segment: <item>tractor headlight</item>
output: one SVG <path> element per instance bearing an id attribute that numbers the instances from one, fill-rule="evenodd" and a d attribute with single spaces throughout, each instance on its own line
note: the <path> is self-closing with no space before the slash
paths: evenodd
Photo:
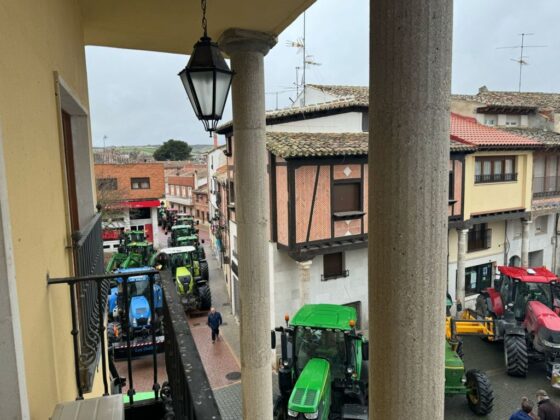
<path id="1" fill-rule="evenodd" d="M 304 416 L 307 419 L 317 419 L 318 417 L 318 411 L 317 411 L 313 413 L 305 413 Z"/>
<path id="2" fill-rule="evenodd" d="M 288 417 L 297 418 L 299 414 L 298 412 L 288 409 Z"/>
<path id="3" fill-rule="evenodd" d="M 552 331 L 544 327 L 539 329 L 538 334 L 539 339 L 544 346 L 551 348 L 560 349 L 560 332 Z"/>

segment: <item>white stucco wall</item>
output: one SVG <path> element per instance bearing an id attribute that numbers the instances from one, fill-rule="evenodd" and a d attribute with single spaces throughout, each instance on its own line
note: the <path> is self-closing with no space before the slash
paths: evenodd
<path id="1" fill-rule="evenodd" d="M 311 303 L 323 303 L 344 304 L 361 301 L 361 329 L 368 329 L 367 313 L 368 307 L 368 293 L 367 248 L 345 252 L 345 268 L 349 270 L 349 276 L 321 282 L 321 276 L 323 272 L 323 256 L 318 256 L 313 259 L 310 269 L 310 293 Z M 292 317 L 301 306 L 299 284 L 299 266 L 285 251 L 275 250 L 273 259 L 274 285 L 275 325 L 284 325 L 284 316 L 287 312 Z"/>
<path id="2" fill-rule="evenodd" d="M 276 124 L 266 126 L 266 130 L 272 132 L 331 132 L 335 133 L 350 132 L 362 132 L 362 112 L 347 112 L 344 113 L 315 118 Z"/>
<path id="3" fill-rule="evenodd" d="M 537 225 L 535 221 L 529 225 L 529 253 L 543 250 L 543 265 L 550 269 L 553 269 L 554 247 L 553 239 L 554 235 L 554 231 L 555 215 L 551 213 L 548 217 L 548 221 L 546 227 L 546 232 L 536 232 Z M 521 256 L 521 233 L 522 225 L 521 220 L 508 221 L 507 234 L 507 238 L 509 241 L 508 260 L 514 256 Z"/>

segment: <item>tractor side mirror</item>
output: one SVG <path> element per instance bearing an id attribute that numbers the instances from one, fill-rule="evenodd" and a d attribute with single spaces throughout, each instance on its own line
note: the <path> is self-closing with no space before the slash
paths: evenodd
<path id="1" fill-rule="evenodd" d="M 202 238 L 201 243 L 204 244 L 205 242 L 204 238 L 203 240 Z"/>
<path id="2" fill-rule="evenodd" d="M 276 347 L 276 334 L 274 330 L 271 330 L 271 349 L 275 349 Z"/>
<path id="3" fill-rule="evenodd" d="M 362 360 L 364 361 L 368 361 L 369 359 L 369 342 L 366 341 L 362 343 Z"/>

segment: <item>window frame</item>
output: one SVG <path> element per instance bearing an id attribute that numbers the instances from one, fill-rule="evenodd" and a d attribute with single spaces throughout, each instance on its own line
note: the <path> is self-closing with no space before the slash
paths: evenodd
<path id="1" fill-rule="evenodd" d="M 492 240 L 492 229 L 488 227 L 488 223 L 479 223 L 474 225 L 470 228 L 468 232 L 467 243 L 467 253 L 476 252 L 486 250 L 491 248 Z M 472 238 L 478 234 L 479 238 Z"/>
<path id="2" fill-rule="evenodd" d="M 108 177 L 104 178 L 96 178 L 96 186 L 98 191 L 114 191 L 118 190 L 118 179 L 115 177 Z M 107 184 L 111 186 L 111 188 L 107 188 Z M 114 183 L 114 188 L 113 185 L 113 181 Z"/>
<path id="3" fill-rule="evenodd" d="M 465 268 L 465 295 L 470 296 L 481 293 L 485 288 L 491 287 L 494 274 L 494 264 L 491 262 Z M 469 274 L 474 271 L 476 272 L 476 284 L 474 289 L 470 287 Z M 483 268 L 487 268 L 491 271 L 485 275 L 480 273 L 482 273 Z M 487 277 L 487 280 L 483 281 L 482 279 L 483 275 Z"/>
<path id="4" fill-rule="evenodd" d="M 138 190 L 151 189 L 150 177 L 131 177 L 130 180 L 131 186 L 131 190 Z M 143 187 L 141 183 L 147 182 L 147 187 Z M 136 184 L 139 186 L 135 187 L 135 185 Z"/>
<path id="5" fill-rule="evenodd" d="M 339 252 L 323 254 L 323 273 L 321 276 L 321 281 L 331 280 L 343 277 L 349 277 L 349 271 L 346 267 L 346 258 L 344 250 Z M 335 256 L 336 255 L 340 255 L 340 270 L 336 270 L 328 272 L 331 267 L 327 268 L 326 266 L 327 262 L 327 258 Z"/>
<path id="6" fill-rule="evenodd" d="M 340 218 L 357 217 L 363 216 L 364 201 L 363 184 L 361 179 L 352 178 L 354 179 L 335 180 L 332 182 L 331 197 L 331 211 L 332 215 L 336 218 Z M 357 186 L 358 190 L 357 201 L 357 205 L 355 209 L 347 210 L 349 209 L 340 209 L 336 207 L 337 201 L 337 197 L 335 194 L 337 187 L 348 186 L 348 185 Z"/>
<path id="7" fill-rule="evenodd" d="M 491 183 L 510 182 L 517 182 L 517 156 L 513 155 L 502 155 L 500 156 L 479 156 L 475 157 L 475 166 L 474 183 L 477 184 Z M 506 172 L 506 162 L 511 160 L 512 164 L 511 172 Z M 485 175 L 484 171 L 485 164 L 490 164 L 490 173 Z M 501 169 L 500 173 L 496 173 L 496 168 L 498 162 Z M 480 173 L 477 175 L 477 167 L 479 166 Z"/>

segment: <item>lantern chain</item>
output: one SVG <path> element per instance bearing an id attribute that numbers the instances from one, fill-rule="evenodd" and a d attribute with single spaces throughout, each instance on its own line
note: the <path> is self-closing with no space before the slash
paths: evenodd
<path id="1" fill-rule="evenodd" d="M 207 37 L 207 24 L 206 13 L 207 1 L 205 0 L 201 0 L 202 16 L 202 26 L 204 33 L 204 37 Z"/>

